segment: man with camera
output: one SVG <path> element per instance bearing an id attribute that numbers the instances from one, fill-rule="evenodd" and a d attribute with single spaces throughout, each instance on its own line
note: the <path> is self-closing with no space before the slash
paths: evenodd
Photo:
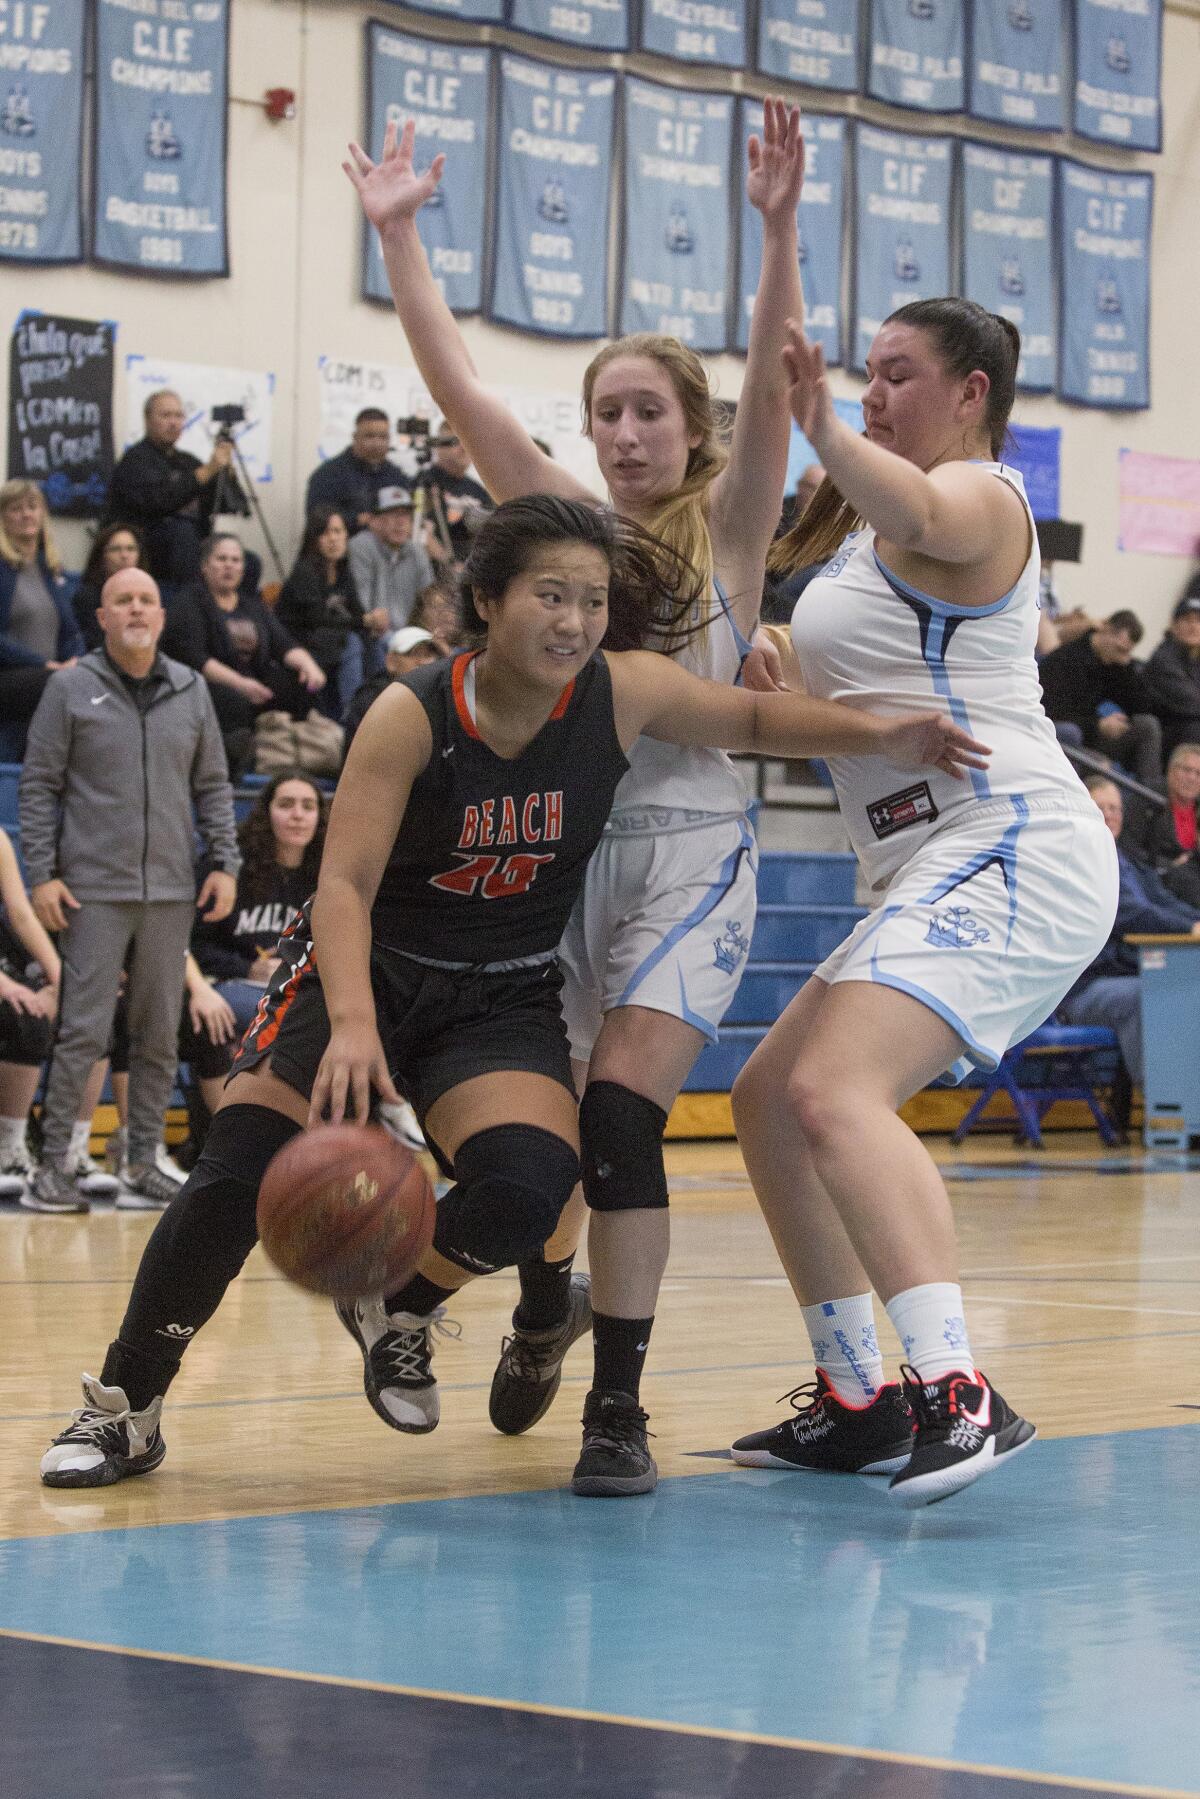
<path id="1" fill-rule="evenodd" d="M 471 539 L 485 511 L 491 509 L 492 501 L 485 488 L 467 473 L 470 461 L 466 448 L 447 421 L 443 420 L 432 438 L 432 462 L 418 477 L 417 488 L 423 496 L 424 518 L 433 528 L 426 538 L 429 551 L 434 560 L 442 564 L 450 562 L 463 563 L 469 554 Z"/>
<path id="2" fill-rule="evenodd" d="M 115 466 L 101 524 L 120 523 L 136 527 L 144 538 L 150 571 L 163 589 L 170 593 L 199 576 L 201 544 L 208 535 L 218 502 L 223 510 L 243 512 L 247 504 L 230 469 L 233 458 L 232 436 L 227 426 L 222 429 L 206 462 L 177 447 L 187 419 L 181 397 L 168 389 L 151 394 L 144 405 L 145 437 L 127 450 Z"/>
<path id="3" fill-rule="evenodd" d="M 305 502 L 305 517 L 310 518 L 317 507 L 327 506 L 340 513 L 351 535 L 367 526 L 381 488 L 406 486 L 407 477 L 401 467 L 390 460 L 391 430 L 388 415 L 379 408 L 367 407 L 357 414 L 351 443 L 345 450 L 321 464 L 309 477 Z"/>

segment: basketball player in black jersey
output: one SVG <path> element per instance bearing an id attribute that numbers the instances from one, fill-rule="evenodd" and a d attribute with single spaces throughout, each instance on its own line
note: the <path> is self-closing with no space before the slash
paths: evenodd
<path id="1" fill-rule="evenodd" d="M 446 1298 L 472 1278 L 514 1264 L 549 1237 L 578 1177 L 577 1115 L 554 954 L 634 739 L 642 732 L 679 744 L 714 744 L 776 756 L 876 753 L 951 770 L 980 765 L 987 752 L 941 715 L 886 719 L 791 694 L 761 695 L 700 680 L 654 652 L 597 653 L 602 642 L 641 643 L 663 617 L 691 608 L 690 570 L 635 527 L 592 505 L 539 495 L 500 506 L 476 537 L 465 580 L 486 647 L 406 676 L 378 698 L 358 731 L 334 802 L 316 897 L 281 944 L 282 963 L 243 1043 L 198 1164 L 148 1240 L 119 1336 L 109 1348 L 100 1380 L 84 1375 L 85 1406 L 42 1457 L 42 1480 L 60 1488 L 104 1485 L 157 1466 L 165 1452 L 159 1425 L 163 1397 L 187 1346 L 212 1314 L 256 1241 L 256 1193 L 269 1160 L 306 1124 L 368 1115 L 373 1094 L 414 1105 L 432 1150 L 455 1183 L 439 1204 L 433 1245 L 404 1289 L 338 1308 L 364 1355 L 366 1394 L 386 1424 L 407 1432 L 430 1432 L 439 1420 L 430 1336 Z M 643 1432 L 645 1417 L 628 1399 L 599 1393 L 575 1490 L 604 1494 L 612 1432 Z"/>

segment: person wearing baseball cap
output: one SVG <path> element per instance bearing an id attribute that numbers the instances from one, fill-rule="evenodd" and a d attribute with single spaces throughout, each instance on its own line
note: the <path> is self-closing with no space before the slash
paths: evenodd
<path id="1" fill-rule="evenodd" d="M 434 573 L 426 551 L 413 537 L 414 501 L 410 490 L 400 485 L 381 486 L 368 517 L 367 529 L 350 540 L 349 559 L 358 594 L 372 628 L 379 639 L 407 624 L 419 597 L 434 583 Z"/>
<path id="2" fill-rule="evenodd" d="M 1145 682 L 1154 711 L 1162 723 L 1165 750 L 1169 754 L 1181 743 L 1200 744 L 1200 591 L 1193 591 L 1194 581 L 1175 607 L 1170 625 L 1145 667 Z"/>
<path id="3" fill-rule="evenodd" d="M 386 640 L 386 651 L 383 671 L 368 679 L 352 696 L 344 723 L 345 749 L 347 754 L 354 735 L 370 705 L 393 681 L 426 663 L 441 659 L 447 652 L 428 631 L 420 627 L 405 625 L 392 632 Z"/>

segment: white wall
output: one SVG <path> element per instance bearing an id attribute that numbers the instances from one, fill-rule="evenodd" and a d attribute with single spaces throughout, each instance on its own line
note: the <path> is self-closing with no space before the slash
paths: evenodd
<path id="1" fill-rule="evenodd" d="M 388 5 L 372 8 L 343 0 L 234 0 L 229 144 L 231 280 L 178 284 L 89 268 L 19 271 L 0 265 L 0 328 L 6 335 L 23 306 L 118 322 L 116 421 L 124 421 L 123 358 L 132 352 L 274 372 L 277 378 L 273 441 L 274 482 L 261 490 L 264 507 L 286 560 L 294 553 L 305 477 L 316 461 L 319 355 L 398 364 L 410 361 L 397 324 L 384 310 L 360 301 L 358 205 L 340 169 L 345 142 L 363 129 L 365 18 L 461 38 L 491 36 Z M 1020 400 L 1018 419 L 1064 428 L 1061 511 L 1085 525 L 1085 562 L 1059 571 L 1063 598 L 1099 611 L 1132 604 L 1155 639 L 1192 565 L 1175 558 L 1123 554 L 1117 550 L 1117 453 L 1122 446 L 1181 456 L 1200 456 L 1195 346 L 1200 274 L 1200 16 L 1194 0 L 1168 0 L 1164 49 L 1165 154 L 1133 160 L 1156 171 L 1152 339 L 1152 409 L 1144 413 L 1105 414 L 1044 398 Z M 592 347 L 529 338 L 470 320 L 464 327 L 478 365 L 498 381 L 541 391 L 575 392 Z M 266 88 L 281 86 L 297 90 L 298 117 L 282 124 L 268 121 L 260 104 Z M 724 356 L 713 361 L 713 384 L 727 397 L 737 396 L 743 364 Z M 76 566 L 85 552 L 84 528 L 64 521 L 57 529 Z M 1129 161 L 1079 143 L 1074 149 L 1083 159 L 1128 168 Z M 839 371 L 833 377 L 836 392 L 853 395 L 859 384 Z M 850 109 L 878 119 L 890 116 L 868 102 L 850 102 Z M 976 123 L 949 126 L 976 137 L 993 135 Z M 829 99 L 813 95 L 815 108 L 829 111 Z M 0 383 L 7 384 L 7 358 L 0 358 Z M 763 83 L 739 82 L 760 93 Z"/>

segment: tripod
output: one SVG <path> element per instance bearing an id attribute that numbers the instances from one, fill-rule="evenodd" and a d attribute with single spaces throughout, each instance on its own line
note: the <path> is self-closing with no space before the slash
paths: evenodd
<path id="1" fill-rule="evenodd" d="M 231 469 L 219 469 L 215 479 L 213 516 L 229 513 L 244 517 L 254 515 L 257 520 L 281 581 L 286 579 L 286 572 L 273 537 L 262 510 L 257 491 L 232 430 L 224 425 L 218 434 L 217 440 L 231 443 L 237 474 Z"/>

